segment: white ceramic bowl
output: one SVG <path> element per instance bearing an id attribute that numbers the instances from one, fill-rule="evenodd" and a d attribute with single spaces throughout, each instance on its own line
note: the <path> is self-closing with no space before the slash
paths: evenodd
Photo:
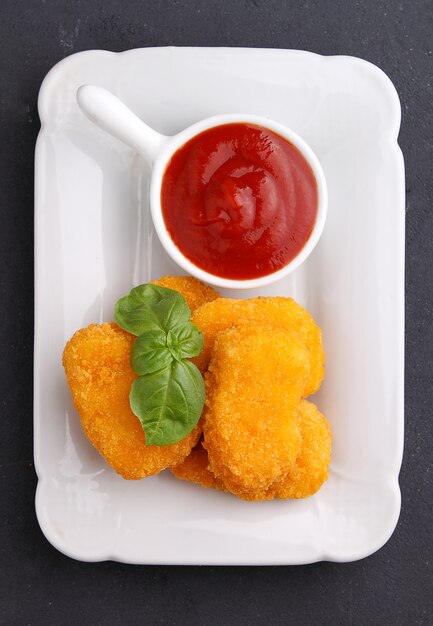
<path id="1" fill-rule="evenodd" d="M 166 251 L 175 262 L 188 273 L 203 281 L 221 288 L 242 289 L 258 288 L 280 280 L 298 267 L 310 254 L 316 245 L 323 231 L 327 212 L 327 188 L 324 174 L 318 159 L 312 150 L 301 137 L 284 125 L 260 116 L 237 114 L 227 114 L 210 117 L 194 124 L 173 136 L 165 136 L 152 129 L 141 120 L 110 92 L 98 86 L 83 85 L 77 92 L 77 99 L 82 111 L 97 125 L 129 145 L 147 159 L 152 168 L 150 188 L 150 205 L 153 222 L 160 241 Z M 318 203 L 316 219 L 310 237 L 294 259 L 277 271 L 254 279 L 237 280 L 225 278 L 208 272 L 199 267 L 189 260 L 176 245 L 170 237 L 163 218 L 161 204 L 161 187 L 164 174 L 168 164 L 175 152 L 195 136 L 213 127 L 232 123 L 247 123 L 263 127 L 270 130 L 287 140 L 299 150 L 311 168 L 317 183 Z"/>

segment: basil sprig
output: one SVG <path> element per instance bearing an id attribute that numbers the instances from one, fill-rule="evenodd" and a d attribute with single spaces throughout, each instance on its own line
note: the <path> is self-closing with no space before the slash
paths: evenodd
<path id="1" fill-rule="evenodd" d="M 199 420 L 205 402 L 205 392 L 203 379 L 198 369 L 187 359 L 200 353 L 203 346 L 203 336 L 197 327 L 190 322 L 191 313 L 183 296 L 174 290 L 151 284 L 145 284 L 132 289 L 130 293 L 117 302 L 115 308 L 115 320 L 125 330 L 137 336 L 131 351 L 131 366 L 139 376 L 132 385 L 130 393 L 130 403 L 132 411 L 139 418 L 146 436 L 146 445 L 169 445 L 180 441 L 192 430 Z"/>

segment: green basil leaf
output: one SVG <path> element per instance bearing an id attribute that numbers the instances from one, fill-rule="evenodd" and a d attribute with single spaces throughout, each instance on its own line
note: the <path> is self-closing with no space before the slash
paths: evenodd
<path id="1" fill-rule="evenodd" d="M 140 335 L 134 342 L 131 353 L 131 365 L 133 369 L 137 374 L 142 375 L 149 374 L 164 368 L 172 362 L 173 356 L 171 352 L 167 347 L 167 334 L 161 328 L 155 328 Z"/>
<path id="2" fill-rule="evenodd" d="M 140 377 L 135 380 L 131 388 L 130 399 L 131 408 L 140 420 L 146 436 L 146 445 L 153 445 L 164 446 L 176 443 L 189 434 L 199 420 L 204 405 L 205 397 L 204 381 L 198 369 L 189 361 L 175 361 L 163 369 Z"/>
<path id="3" fill-rule="evenodd" d="M 115 319 L 123 329 L 137 336 L 131 351 L 131 366 L 139 376 L 132 384 L 130 395 L 130 404 L 133 411 L 139 418 L 146 436 L 146 445 L 170 445 L 183 439 L 193 428 L 199 420 L 205 402 L 205 392 L 203 379 L 198 369 L 190 362 L 184 359 L 200 354 L 203 344 L 203 335 L 190 321 L 191 313 L 183 296 L 176 291 L 150 284 L 146 284 L 135 288 L 126 296 L 117 302 L 115 310 Z"/>
<path id="4" fill-rule="evenodd" d="M 189 321 L 191 316 L 190 310 L 185 300 L 181 294 L 173 291 L 173 293 L 178 297 L 172 296 L 164 298 L 157 303 L 154 308 L 154 312 L 158 319 L 160 326 L 167 332 L 175 326 Z"/>
<path id="5" fill-rule="evenodd" d="M 202 351 L 204 339 L 202 333 L 195 325 L 188 321 L 187 323 L 178 325 L 167 332 L 167 345 L 172 351 L 177 359 L 183 359 L 193 357 L 197 355 Z"/>
<path id="6" fill-rule="evenodd" d="M 117 301 L 115 308 L 115 320 L 123 329 L 133 334 L 138 335 L 157 327 L 169 330 L 165 322 L 179 318 L 184 320 L 186 314 L 186 322 L 190 316 L 190 312 L 184 298 L 176 291 L 148 283 L 137 287 L 133 288 L 128 295 Z M 158 305 L 166 299 L 166 302 L 158 312 Z M 181 312 L 176 314 L 176 310 Z"/>

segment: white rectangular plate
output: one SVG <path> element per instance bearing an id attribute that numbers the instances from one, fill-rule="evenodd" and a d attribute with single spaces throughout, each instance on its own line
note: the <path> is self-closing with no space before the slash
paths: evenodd
<path id="1" fill-rule="evenodd" d="M 42 125 L 36 148 L 35 268 L 36 288 L 35 365 L 35 461 L 39 480 L 35 502 L 39 523 L 48 540 L 65 554 L 86 561 L 111 559 L 135 563 L 186 564 L 298 564 L 320 560 L 351 561 L 371 554 L 386 542 L 396 525 L 400 508 L 399 474 L 403 441 L 404 184 L 403 160 L 397 142 L 400 120 L 399 99 L 390 81 L 376 66 L 352 57 L 323 57 L 309 53 L 288 50 L 152 48 L 118 53 L 87 51 L 65 59 L 48 74 L 40 91 L 39 108 Z M 127 482 L 115 474 L 86 440 L 70 398 L 61 363 L 63 346 L 76 330 L 91 323 L 113 320 L 113 303 L 134 285 L 165 274 L 181 273 L 162 250 L 152 228 L 148 208 L 148 168 L 131 150 L 95 127 L 79 111 L 75 98 L 76 89 L 85 82 L 107 87 L 157 130 L 169 135 L 212 114 L 239 112 L 263 115 L 287 125 L 307 140 L 322 162 L 329 188 L 329 214 L 323 237 L 308 261 L 290 277 L 262 291 L 238 293 L 238 297 L 279 294 L 293 296 L 309 309 L 322 328 L 327 359 L 326 377 L 316 401 L 331 423 L 334 437 L 331 477 L 318 494 L 307 500 L 248 503 L 229 495 L 177 480 L 168 472 L 143 481 Z"/>

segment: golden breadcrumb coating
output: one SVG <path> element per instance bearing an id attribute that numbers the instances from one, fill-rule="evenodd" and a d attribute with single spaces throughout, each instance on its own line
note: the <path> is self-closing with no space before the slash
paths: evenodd
<path id="1" fill-rule="evenodd" d="M 300 451 L 293 467 L 287 474 L 277 478 L 273 484 L 266 490 L 244 492 L 243 498 L 251 501 L 266 500 L 277 498 L 283 499 L 296 498 L 306 498 L 316 493 L 328 478 L 331 453 L 331 447 L 332 437 L 330 428 L 326 418 L 322 415 L 314 404 L 305 400 L 301 400 L 298 417 L 302 443 Z M 223 483 L 216 478 L 210 469 L 208 457 L 200 442 L 183 462 L 171 469 L 174 475 L 181 479 L 194 482 L 206 487 L 213 487 L 220 490 L 225 490 Z"/>
<path id="2" fill-rule="evenodd" d="M 299 414 L 302 442 L 301 451 L 294 466 L 283 479 L 276 481 L 271 487 L 267 495 L 283 499 L 290 498 L 306 498 L 317 492 L 329 476 L 329 468 L 331 456 L 332 435 L 329 424 L 325 417 L 321 414 L 316 405 L 306 400 L 302 400 Z"/>
<path id="3" fill-rule="evenodd" d="M 75 406 L 79 414 L 83 429 L 90 441 L 112 467 L 126 479 L 137 479 L 155 474 L 168 467 L 178 478 L 232 493 L 246 500 L 267 500 L 275 498 L 303 498 L 314 494 L 327 479 L 331 452 L 331 431 L 327 421 L 314 404 L 300 399 L 318 390 L 323 376 L 323 351 L 320 330 L 307 312 L 291 298 L 258 298 L 250 300 L 221 299 L 217 292 L 194 278 L 185 276 L 166 276 L 153 283 L 181 292 L 193 313 L 192 320 L 205 334 L 204 352 L 193 360 L 205 373 L 206 393 L 204 441 L 200 441 L 203 418 L 188 436 L 175 445 L 146 447 L 142 425 L 130 408 L 129 391 L 136 376 L 130 365 L 130 353 L 135 337 L 124 331 L 115 323 L 90 326 L 77 332 L 64 348 L 63 363 Z"/>
<path id="4" fill-rule="evenodd" d="M 225 490 L 223 483 L 212 472 L 209 468 L 209 463 L 207 451 L 203 447 L 200 441 L 193 449 L 188 457 L 178 465 L 169 469 L 177 478 L 193 482 L 207 488 L 214 488 L 220 490 Z"/>
<path id="5" fill-rule="evenodd" d="M 220 332 L 233 326 L 240 320 L 248 320 L 252 322 L 262 322 L 271 323 L 298 334 L 310 353 L 310 377 L 304 393 L 305 397 L 314 393 L 320 386 L 324 373 L 324 356 L 320 329 L 311 316 L 304 308 L 291 298 L 277 297 L 261 297 L 247 300 L 239 300 L 220 298 L 204 305 L 193 312 L 192 322 L 198 326 L 205 336 L 203 352 L 192 360 L 202 372 L 206 371 L 212 352 L 216 337 Z"/>
<path id="6" fill-rule="evenodd" d="M 220 297 L 220 295 L 216 290 L 193 277 L 189 276 L 164 276 L 151 283 L 177 291 L 182 294 L 192 312 L 197 308 Z"/>
<path id="7" fill-rule="evenodd" d="M 309 375 L 310 354 L 296 334 L 263 322 L 243 324 L 220 333 L 216 338 L 208 371 L 204 374 L 207 398 L 204 413 L 204 447 L 208 450 L 210 468 L 215 475 L 222 480 L 228 490 L 241 497 L 248 497 L 250 493 L 267 489 L 277 478 L 291 469 L 300 450 L 301 441 L 297 418 L 299 406 Z"/>
<path id="8" fill-rule="evenodd" d="M 140 422 L 130 409 L 129 396 L 131 385 L 136 376 L 130 365 L 130 351 L 135 338 L 114 323 L 110 324 L 93 325 L 78 331 L 66 345 L 63 356 L 63 363 L 75 406 L 79 414 L 83 429 L 89 440 L 111 466 L 126 479 L 138 479 L 155 474 L 168 467 L 179 463 L 187 456 L 200 437 L 202 427 L 198 424 L 191 433 L 178 443 L 167 446 L 146 446 L 144 433 Z"/>
<path id="9" fill-rule="evenodd" d="M 98 325 L 92 325 L 77 332 L 64 348 L 63 363 L 75 406 L 79 414 L 83 429 L 90 441 L 112 467 L 126 479 L 137 479 L 154 474 L 181 461 L 188 455 L 200 436 L 201 423 L 184 440 L 169 446 L 145 446 L 145 436 L 140 422 L 130 409 L 129 396 L 131 385 L 136 376 L 130 365 L 130 353 L 135 337 L 121 329 L 116 323 Z M 194 278 L 185 276 L 165 276 L 152 283 L 181 292 L 191 310 L 219 297 L 219 293 Z"/>

